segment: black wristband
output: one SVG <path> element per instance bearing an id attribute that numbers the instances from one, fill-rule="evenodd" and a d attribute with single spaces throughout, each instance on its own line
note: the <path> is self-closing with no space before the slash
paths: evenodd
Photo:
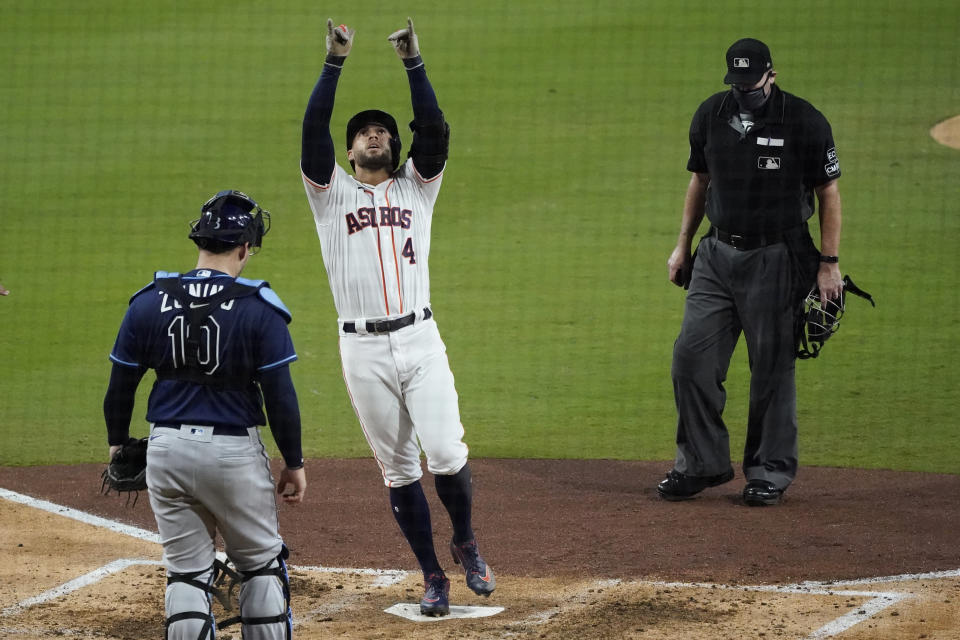
<path id="1" fill-rule="evenodd" d="M 325 59 L 325 63 L 337 67 L 343 67 L 345 61 L 347 56 L 338 56 L 331 54 L 327 54 Z"/>
<path id="2" fill-rule="evenodd" d="M 838 263 L 839 261 L 838 256 L 825 255 L 821 254 L 818 260 L 823 263 Z"/>

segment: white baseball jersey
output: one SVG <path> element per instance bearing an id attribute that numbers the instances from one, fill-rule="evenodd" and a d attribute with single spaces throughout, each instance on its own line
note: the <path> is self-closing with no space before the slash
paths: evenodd
<path id="1" fill-rule="evenodd" d="M 387 486 L 399 488 L 421 478 L 420 447 L 433 474 L 456 474 L 467 462 L 468 453 L 458 407 L 458 398 L 445 347 L 433 318 L 424 318 L 421 310 L 430 305 L 428 260 L 432 216 L 443 173 L 429 180 L 421 178 L 410 159 L 388 180 L 374 187 L 360 182 L 336 165 L 329 185 L 319 185 L 303 175 L 306 192 L 314 216 L 339 321 L 341 358 L 348 393 Z M 341 324 L 351 322 L 362 328 L 365 321 L 395 317 L 417 312 L 417 323 L 387 334 L 369 334 L 363 329 L 347 334 Z"/>
<path id="2" fill-rule="evenodd" d="M 412 160 L 408 159 L 390 179 L 376 186 L 362 184 L 336 164 L 330 185 L 319 185 L 303 175 L 305 189 L 314 217 L 334 301 L 340 323 L 401 316 L 428 307 L 430 303 L 428 259 L 433 208 L 438 195 L 443 173 L 427 181 L 417 173 Z"/>

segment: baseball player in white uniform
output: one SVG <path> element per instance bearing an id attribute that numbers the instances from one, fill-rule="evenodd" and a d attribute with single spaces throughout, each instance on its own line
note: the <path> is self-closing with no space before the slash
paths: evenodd
<path id="1" fill-rule="evenodd" d="M 421 446 L 439 496 L 451 517 L 454 533 L 450 546 L 454 561 L 464 567 L 467 584 L 476 594 L 488 595 L 495 589 L 494 573 L 479 555 L 471 522 L 472 482 L 454 380 L 430 305 L 428 260 L 432 217 L 447 157 L 449 130 L 426 74 L 411 20 L 406 27 L 388 37 L 408 72 L 413 108 L 413 139 L 408 159 L 400 165 L 401 142 L 395 118 L 379 110 L 360 111 L 347 125 L 347 157 L 356 174 L 353 178 L 337 164 L 329 126 L 338 79 L 353 43 L 354 30 L 328 22 L 327 58 L 304 115 L 301 166 L 307 198 L 312 209 L 337 313 L 343 371 L 349 396 L 389 491 L 392 510 L 422 569 L 426 586 L 420 612 L 431 617 L 449 613 L 449 583 L 436 557 L 428 505 L 421 486 Z"/>

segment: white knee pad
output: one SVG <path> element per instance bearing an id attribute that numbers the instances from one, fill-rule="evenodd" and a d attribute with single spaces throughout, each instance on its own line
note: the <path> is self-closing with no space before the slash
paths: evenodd
<path id="1" fill-rule="evenodd" d="M 211 586 L 214 571 L 212 567 L 206 571 L 183 574 L 168 572 L 165 597 L 166 629 L 165 640 L 212 640 L 214 636 L 214 621 L 211 605 Z"/>
<path id="2" fill-rule="evenodd" d="M 284 559 L 289 556 L 285 545 L 280 555 L 265 566 L 255 571 L 243 572 L 243 581 L 239 595 L 240 613 L 244 640 L 290 640 L 292 633 L 292 614 L 290 606 L 289 580 Z"/>

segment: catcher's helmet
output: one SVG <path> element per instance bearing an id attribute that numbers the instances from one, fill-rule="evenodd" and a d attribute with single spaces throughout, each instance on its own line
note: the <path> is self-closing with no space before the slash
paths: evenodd
<path id="1" fill-rule="evenodd" d="M 353 116 L 348 122 L 346 132 L 346 149 L 351 150 L 355 136 L 364 126 L 373 123 L 381 124 L 391 133 L 390 146 L 394 171 L 399 164 L 401 147 L 402 146 L 396 121 L 389 113 L 374 109 L 360 112 Z"/>
<path id="2" fill-rule="evenodd" d="M 845 296 L 848 291 L 867 300 L 875 307 L 875 304 L 870 294 L 862 290 L 846 275 L 843 279 L 843 288 L 838 299 L 822 300 L 817 285 L 813 287 L 803 303 L 803 308 L 798 320 L 797 332 L 799 336 L 797 355 L 800 359 L 816 358 L 825 341 L 839 330 L 839 322 L 845 310 Z"/>
<path id="3" fill-rule="evenodd" d="M 804 359 L 817 357 L 824 342 L 838 330 L 840 320 L 843 314 L 845 301 L 843 290 L 838 299 L 822 300 L 818 288 L 815 284 L 803 303 L 803 311 L 799 322 L 803 325 L 798 327 L 800 335 L 800 343 L 798 347 L 798 357 Z"/>
<path id="4" fill-rule="evenodd" d="M 200 249 L 207 249 L 213 241 L 221 244 L 237 246 L 249 243 L 253 250 L 261 247 L 263 236 L 270 230 L 270 214 L 262 209 L 254 200 L 242 192 L 234 190 L 224 190 L 209 199 L 201 208 L 202 217 L 190 223 L 191 231 L 188 237 L 194 241 Z"/>

